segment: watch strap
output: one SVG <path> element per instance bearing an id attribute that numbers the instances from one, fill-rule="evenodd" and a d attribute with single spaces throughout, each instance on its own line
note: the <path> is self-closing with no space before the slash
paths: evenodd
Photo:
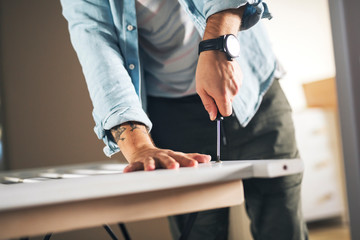
<path id="1" fill-rule="evenodd" d="M 199 44 L 198 54 L 199 54 L 204 51 L 213 50 L 219 50 L 223 51 L 223 46 L 224 38 L 222 35 L 221 37 L 214 39 L 210 39 L 201 41 Z"/>

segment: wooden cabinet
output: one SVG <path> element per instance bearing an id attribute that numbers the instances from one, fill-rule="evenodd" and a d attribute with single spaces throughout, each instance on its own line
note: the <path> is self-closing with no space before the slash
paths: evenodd
<path id="1" fill-rule="evenodd" d="M 342 185 L 342 161 L 340 155 L 340 146 L 337 132 L 336 115 L 335 111 L 331 109 L 317 108 L 309 108 L 302 111 L 294 113 L 294 122 L 296 130 L 296 135 L 299 151 L 304 162 L 305 168 L 302 189 L 302 195 L 303 213 L 306 221 L 310 221 L 319 220 L 332 217 L 343 216 L 344 212 L 344 193 Z"/>

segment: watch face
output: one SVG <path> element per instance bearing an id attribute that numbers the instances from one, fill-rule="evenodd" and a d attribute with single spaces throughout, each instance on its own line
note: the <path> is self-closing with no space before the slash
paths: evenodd
<path id="1" fill-rule="evenodd" d="M 239 56 L 240 54 L 240 45 L 238 39 L 233 35 L 227 35 L 225 41 L 225 48 L 227 53 L 233 58 L 235 58 Z"/>

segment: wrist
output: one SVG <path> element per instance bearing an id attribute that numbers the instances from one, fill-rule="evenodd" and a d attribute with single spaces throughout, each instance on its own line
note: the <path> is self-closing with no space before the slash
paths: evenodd
<path id="1" fill-rule="evenodd" d="M 147 150 L 151 150 L 156 148 L 154 144 L 152 142 L 150 143 L 141 143 L 125 147 L 122 146 L 122 152 L 127 161 L 130 163 L 136 162 L 137 157 L 138 159 L 139 153 L 141 156 L 142 152 L 146 152 Z"/>
<path id="2" fill-rule="evenodd" d="M 243 14 L 245 7 L 240 7 L 242 8 L 235 9 L 231 9 L 219 12 L 212 15 L 207 19 L 207 22 L 203 38 L 203 40 L 211 39 L 216 38 L 223 35 L 229 34 L 233 34 L 236 36 L 239 30 L 240 30 L 241 22 L 241 18 Z"/>
<path id="3" fill-rule="evenodd" d="M 204 40 L 199 43 L 199 51 L 198 49 L 199 54 L 205 51 L 219 50 L 221 52 L 225 53 L 226 58 L 230 61 L 235 58 L 239 57 L 240 53 L 240 45 L 238 40 L 236 36 L 232 34 L 229 34 L 221 36 L 219 38 L 211 39 Z"/>
<path id="4" fill-rule="evenodd" d="M 125 158 L 130 162 L 131 160 L 131 156 L 135 153 L 141 150 L 141 149 L 154 148 L 155 146 L 149 134 L 148 133 L 145 125 L 138 122 L 134 122 L 130 121 L 132 122 L 127 122 L 115 127 L 111 129 L 112 136 L 119 147 Z"/>

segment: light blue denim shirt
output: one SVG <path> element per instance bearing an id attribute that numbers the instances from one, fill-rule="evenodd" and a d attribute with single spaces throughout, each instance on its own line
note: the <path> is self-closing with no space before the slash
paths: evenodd
<path id="1" fill-rule="evenodd" d="M 64 16 L 68 21 L 71 40 L 80 61 L 93 105 L 93 115 L 96 125 L 94 129 L 99 139 L 103 140 L 106 145 L 103 152 L 109 157 L 120 150 L 111 135 L 110 129 L 115 126 L 128 121 L 142 122 L 151 130 L 152 124 L 146 113 L 146 93 L 139 51 L 138 37 L 136 17 L 135 0 L 61 0 Z M 266 91 L 270 87 L 276 67 L 276 60 L 265 32 L 258 22 L 261 18 L 271 18 L 266 4 L 260 0 L 178 0 L 193 21 L 201 36 L 203 35 L 207 18 L 213 14 L 228 9 L 232 9 L 247 5 L 242 21 L 241 31 L 238 35 L 242 51 L 241 55 L 237 60 L 241 67 L 244 76 L 242 86 L 233 101 L 233 109 L 240 123 L 245 127 L 256 112 Z"/>

